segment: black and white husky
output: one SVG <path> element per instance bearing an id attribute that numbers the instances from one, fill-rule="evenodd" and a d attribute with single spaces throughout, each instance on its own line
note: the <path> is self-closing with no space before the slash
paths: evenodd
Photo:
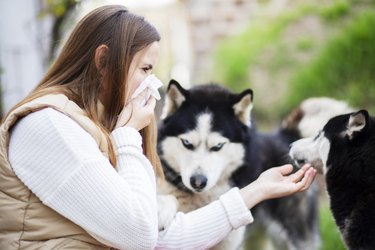
<path id="1" fill-rule="evenodd" d="M 333 118 L 326 124 L 321 132 L 315 137 L 302 139 L 294 142 L 289 154 L 299 163 L 310 162 L 324 173 L 326 182 L 327 190 L 330 200 L 330 207 L 336 223 L 341 233 L 343 239 L 348 248 L 352 250 L 371 250 L 375 249 L 375 118 L 369 116 L 368 112 L 364 110 L 360 111 L 338 116 Z"/>
<path id="2" fill-rule="evenodd" d="M 217 85 L 202 86 L 187 90 L 181 87 L 176 81 L 172 80 L 168 87 L 158 133 L 158 150 L 163 166 L 166 180 L 160 191 L 165 194 L 171 194 L 178 199 L 178 211 L 188 212 L 201 207 L 219 198 L 219 196 L 235 185 L 231 179 L 234 172 L 245 164 L 246 152 L 245 144 L 248 139 L 248 130 L 250 123 L 249 115 L 252 103 L 252 91 L 248 90 L 238 95 L 231 94 Z M 220 249 L 237 249 L 241 246 L 245 232 L 244 227 L 231 232 L 229 236 L 215 248 Z M 160 222 L 164 217 L 168 219 L 169 213 L 173 213 L 173 209 L 169 212 L 164 203 L 164 208 L 159 215 L 159 226 L 168 222 L 166 221 Z"/>
<path id="3" fill-rule="evenodd" d="M 278 166 L 289 162 L 288 152 L 290 143 L 300 138 L 300 132 L 299 123 L 310 119 L 318 113 L 325 114 L 326 110 L 316 110 L 317 105 L 313 105 L 315 109 L 314 115 L 310 115 L 305 107 L 301 106 L 288 117 L 278 131 L 268 134 L 258 133 L 250 116 L 253 103 L 253 92 L 249 89 L 236 94 L 216 84 L 199 85 L 188 90 L 181 87 L 179 83 L 172 80 L 168 87 L 162 116 L 159 124 L 158 143 L 158 149 L 166 176 L 166 181 L 160 189 L 161 194 L 171 194 L 178 199 L 178 211 L 189 212 L 205 205 L 216 199 L 233 186 L 243 187 L 256 179 L 260 173 L 271 167 Z M 317 249 L 319 244 L 319 235 L 317 221 L 317 201 L 316 188 L 312 187 L 308 191 L 285 198 L 272 200 L 264 202 L 252 209 L 256 223 L 249 226 L 248 230 L 252 231 L 257 225 L 271 237 L 274 245 L 274 249 Z M 231 233 L 228 238 L 218 245 L 216 249 L 236 249 L 243 243 L 245 228 L 241 228 Z M 165 198 L 158 202 L 165 203 L 171 202 L 168 206 L 161 204 L 162 209 L 159 213 L 159 226 L 163 227 L 169 220 L 177 208 L 171 199 Z M 261 249 L 250 243 L 247 247 Z M 302 130 L 310 131 L 315 129 L 302 127 Z"/>

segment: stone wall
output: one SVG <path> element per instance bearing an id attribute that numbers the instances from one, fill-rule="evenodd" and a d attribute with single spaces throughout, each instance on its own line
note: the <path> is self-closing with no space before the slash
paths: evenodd
<path id="1" fill-rule="evenodd" d="M 202 83 L 210 80 L 208 73 L 213 65 L 212 56 L 218 42 L 227 37 L 235 34 L 242 30 L 248 23 L 253 12 L 257 7 L 256 1 L 236 0 L 182 0 L 181 2 L 183 3 L 188 13 L 188 22 L 190 23 L 190 27 L 192 50 L 191 80 L 195 83 Z"/>

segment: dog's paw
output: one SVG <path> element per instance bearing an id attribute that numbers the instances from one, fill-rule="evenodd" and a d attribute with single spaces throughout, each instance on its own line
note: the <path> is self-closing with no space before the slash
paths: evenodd
<path id="1" fill-rule="evenodd" d="M 174 195 L 158 195 L 158 225 L 159 231 L 161 231 L 165 229 L 170 223 L 172 221 L 178 210 L 178 202 Z"/>

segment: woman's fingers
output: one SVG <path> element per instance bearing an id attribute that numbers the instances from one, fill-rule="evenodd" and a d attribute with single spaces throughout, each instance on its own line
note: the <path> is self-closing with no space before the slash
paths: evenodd
<path id="1" fill-rule="evenodd" d="M 307 175 L 307 179 L 306 182 L 303 187 L 302 190 L 305 190 L 309 188 L 313 181 L 316 175 L 316 171 L 317 172 L 314 168 L 310 168 L 306 174 Z"/>
<path id="2" fill-rule="evenodd" d="M 115 128 L 126 125 L 134 128 L 138 130 L 138 131 L 145 127 L 149 125 L 153 116 L 154 116 L 154 112 L 156 104 L 156 99 L 152 96 L 150 94 L 148 89 L 145 89 L 138 95 L 125 104 L 120 114 Z"/>
<path id="3" fill-rule="evenodd" d="M 305 164 L 303 167 L 296 172 L 289 176 L 289 177 L 291 180 L 291 181 L 296 183 L 297 182 L 301 180 L 304 176 L 306 171 L 310 168 L 310 164 Z"/>
<path id="4" fill-rule="evenodd" d="M 315 169 L 310 167 L 304 174 L 302 180 L 296 183 L 296 186 L 297 190 L 301 191 L 305 190 L 310 186 L 313 181 L 316 174 L 316 170 Z"/>
<path id="5" fill-rule="evenodd" d="M 291 173 L 293 169 L 293 166 L 289 164 L 281 166 L 279 168 L 280 175 L 281 173 L 283 176 L 287 175 Z"/>

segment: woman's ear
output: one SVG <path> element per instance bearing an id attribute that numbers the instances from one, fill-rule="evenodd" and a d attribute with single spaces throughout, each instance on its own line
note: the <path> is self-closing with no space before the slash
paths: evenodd
<path id="1" fill-rule="evenodd" d="M 104 76 L 106 72 L 106 64 L 108 59 L 109 49 L 107 45 L 102 44 L 96 48 L 95 55 L 95 63 L 96 67 L 99 72 L 101 76 Z"/>

